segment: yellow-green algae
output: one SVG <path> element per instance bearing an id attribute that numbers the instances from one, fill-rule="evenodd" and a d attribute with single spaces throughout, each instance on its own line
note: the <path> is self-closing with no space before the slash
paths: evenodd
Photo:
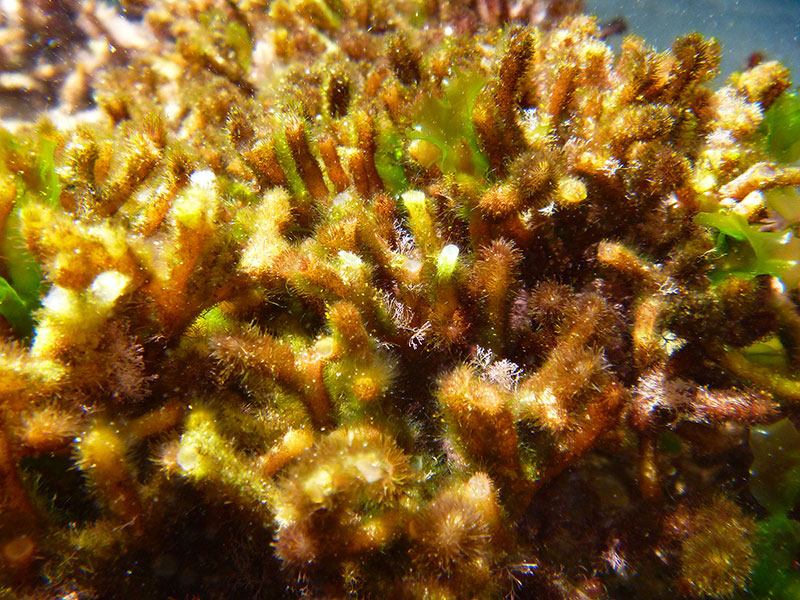
<path id="1" fill-rule="evenodd" d="M 501 3 L 280 0 L 269 2 L 128 2 L 149 42 L 92 72 L 93 109 L 67 121 L 62 109 L 3 134 L 0 211 L 3 240 L 0 332 L 0 594 L 9 598 L 229 598 L 234 597 L 583 598 L 777 597 L 769 578 L 795 585 L 786 552 L 798 546 L 793 494 L 763 495 L 768 478 L 794 490 L 796 476 L 764 468 L 763 434 L 778 440 L 798 416 L 800 342 L 792 191 L 800 181 L 794 155 L 795 98 L 785 68 L 767 61 L 710 90 L 721 49 L 698 34 L 688 34 L 662 53 L 629 36 L 615 57 L 588 16 L 529 25 L 530 14 Z"/>

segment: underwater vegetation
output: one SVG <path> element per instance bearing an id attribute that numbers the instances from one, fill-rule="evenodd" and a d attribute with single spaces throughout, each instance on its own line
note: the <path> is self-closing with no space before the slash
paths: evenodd
<path id="1" fill-rule="evenodd" d="M 0 148 L 0 598 L 536 598 L 562 600 L 709 598 L 796 598 L 800 588 L 800 436 L 795 425 L 800 415 L 800 241 L 800 100 L 781 64 L 763 61 L 712 90 L 721 50 L 715 41 L 690 32 L 662 53 L 630 35 L 615 56 L 594 19 L 577 14 L 578 3 L 327 0 L 135 0 L 120 5 L 132 17 L 113 60 L 97 61 L 123 17 L 105 17 L 80 78 L 64 78 L 74 93 L 32 121 L 6 122 Z"/>

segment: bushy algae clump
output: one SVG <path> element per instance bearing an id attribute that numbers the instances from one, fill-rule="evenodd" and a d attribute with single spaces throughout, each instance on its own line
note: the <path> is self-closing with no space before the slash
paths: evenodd
<path id="1" fill-rule="evenodd" d="M 800 398 L 797 223 L 800 219 L 796 143 L 783 132 L 796 130 L 797 104 L 786 68 L 762 62 L 712 91 L 721 48 L 695 32 L 662 53 L 629 36 L 615 57 L 592 18 L 574 15 L 539 28 L 525 22 L 531 14 L 493 3 L 278 0 L 268 3 L 153 0 L 135 4 L 153 43 L 95 77 L 94 108 L 63 122 L 57 112 L 3 134 L 0 176 L 0 332 L 0 595 L 5 598 L 215 598 L 248 597 L 534 598 L 579 599 L 774 597 L 773 575 L 796 587 L 790 554 L 797 548 L 797 457 L 791 453 L 770 467 L 766 438 L 791 441 Z M 785 493 L 765 491 L 769 481 L 783 481 Z"/>

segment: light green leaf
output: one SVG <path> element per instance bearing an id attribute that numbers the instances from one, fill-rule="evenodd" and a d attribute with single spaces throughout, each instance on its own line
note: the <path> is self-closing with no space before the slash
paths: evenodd
<path id="1" fill-rule="evenodd" d="M 32 332 L 33 322 L 30 311 L 25 303 L 5 278 L 0 277 L 0 313 L 17 332 L 23 335 L 28 335 Z"/>
<path id="2" fill-rule="evenodd" d="M 767 274 L 779 277 L 787 287 L 796 287 L 800 281 L 800 240 L 789 231 L 779 232 L 764 232 L 748 222 L 742 215 L 720 211 L 715 213 L 700 213 L 694 218 L 697 224 L 716 229 L 721 233 L 716 243 L 720 256 L 711 279 L 719 281 L 730 275 L 746 278 Z"/>
<path id="3" fill-rule="evenodd" d="M 409 133 L 409 138 L 425 140 L 437 146 L 442 155 L 439 165 L 444 173 L 451 174 L 458 172 L 464 156 L 468 156 L 475 173 L 480 176 L 484 175 L 488 169 L 488 161 L 479 149 L 472 121 L 472 108 L 476 97 L 485 84 L 487 79 L 477 73 L 458 73 L 443 84 L 443 95 L 441 99 L 430 95 L 421 102 Z"/>

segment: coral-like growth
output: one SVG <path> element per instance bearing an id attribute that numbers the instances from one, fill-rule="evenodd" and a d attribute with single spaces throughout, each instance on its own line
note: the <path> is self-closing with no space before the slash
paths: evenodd
<path id="1" fill-rule="evenodd" d="M 709 505 L 693 510 L 689 515 L 678 513 L 672 517 L 681 538 L 681 559 L 680 582 L 690 593 L 705 597 L 724 598 L 745 587 L 754 564 L 753 553 L 754 524 L 752 519 L 745 516 L 736 504 L 723 498 L 717 498 Z M 677 522 L 687 520 L 686 524 Z"/>
<path id="2" fill-rule="evenodd" d="M 82 79 L 96 104 L 70 121 L 50 112 L 36 124 L 19 121 L 0 143 L 0 596 L 12 598 L 223 598 L 238 597 L 375 598 L 616 598 L 730 597 L 753 586 L 769 592 L 770 562 L 782 546 L 768 535 L 794 536 L 795 477 L 764 465 L 763 432 L 795 442 L 786 424 L 798 415 L 800 346 L 797 167 L 781 163 L 795 158 L 796 103 L 785 68 L 766 62 L 711 90 L 721 51 L 716 42 L 691 33 L 660 54 L 630 36 L 615 56 L 594 19 L 572 14 L 570 2 L 459 2 L 284 0 L 263 3 L 205 0 L 123 2 L 152 44 L 129 48 Z M 754 498 L 776 514 L 755 523 Z M 785 494 L 764 489 L 775 478 L 786 482 Z M 791 580 L 787 559 L 771 570 Z M 751 454 L 756 457 L 751 488 L 745 486 Z"/>

